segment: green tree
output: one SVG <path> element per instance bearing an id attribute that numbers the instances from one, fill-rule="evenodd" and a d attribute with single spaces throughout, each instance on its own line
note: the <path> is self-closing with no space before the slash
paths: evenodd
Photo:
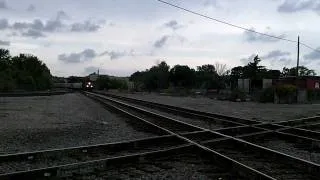
<path id="1" fill-rule="evenodd" d="M 133 82 L 134 84 L 135 91 L 136 90 L 140 90 L 144 88 L 145 87 L 144 83 L 145 73 L 147 72 L 142 72 L 138 71 L 134 73 L 129 77 L 129 80 Z"/>
<path id="2" fill-rule="evenodd" d="M 4 49 L 0 49 L 0 71 L 8 70 L 10 67 L 10 60 L 11 58 L 9 50 Z"/>
<path id="3" fill-rule="evenodd" d="M 112 78 L 110 78 L 110 83 L 108 85 L 110 89 L 128 89 L 128 86 L 126 81 L 122 79 Z"/>
<path id="4" fill-rule="evenodd" d="M 243 78 L 243 69 L 245 69 L 241 66 L 237 66 L 237 67 L 232 68 L 229 76 L 227 81 L 229 81 L 227 82 L 231 85 L 231 89 L 235 89 L 238 85 L 238 79 Z"/>
<path id="5" fill-rule="evenodd" d="M 18 56 L 12 57 L 11 63 L 14 74 L 14 79 L 16 79 L 17 87 L 21 89 L 32 90 L 30 89 L 37 90 L 43 90 L 51 88 L 52 84 L 52 79 L 50 71 L 45 64 L 41 61 L 35 56 L 31 55 L 21 54 Z M 29 87 L 34 86 L 33 89 Z"/>
<path id="6" fill-rule="evenodd" d="M 80 82 L 84 83 L 85 81 L 89 81 L 89 77 L 88 79 L 80 77 L 75 76 L 71 76 L 67 78 L 68 83 L 80 83 Z"/>
<path id="7" fill-rule="evenodd" d="M 6 92 L 13 91 L 15 88 L 15 83 L 14 79 L 13 79 L 10 71 L 6 70 L 4 71 L 0 71 L 0 92 Z"/>
<path id="8" fill-rule="evenodd" d="M 195 70 L 185 65 L 175 65 L 170 71 L 170 80 L 174 85 L 175 86 L 189 88 L 193 86 L 194 85 L 195 77 Z"/>
<path id="9" fill-rule="evenodd" d="M 145 71 L 140 72 L 138 71 L 134 73 L 130 76 L 129 80 L 134 82 L 134 83 L 137 88 L 142 86 L 149 91 L 159 89 L 164 89 L 168 88 L 169 84 L 169 77 L 170 75 L 169 70 L 170 68 L 165 61 L 163 61 L 158 64 Z"/>
<path id="10" fill-rule="evenodd" d="M 0 91 L 5 92 L 12 91 L 15 87 L 15 81 L 12 76 L 12 70 L 10 62 L 11 58 L 9 50 L 4 49 L 0 49 Z"/>
<path id="11" fill-rule="evenodd" d="M 299 76 L 314 76 L 316 75 L 315 71 L 307 68 L 308 67 L 303 66 L 299 66 L 298 68 L 299 72 Z M 284 67 L 282 71 L 282 75 L 285 76 L 296 76 L 296 69 L 297 69 L 296 67 L 288 68 Z"/>
<path id="12" fill-rule="evenodd" d="M 199 66 L 197 67 L 196 76 L 196 87 L 204 89 L 214 88 L 215 89 L 219 89 L 220 87 L 219 81 L 219 77 L 217 73 L 214 65 L 207 64 L 205 65 Z"/>
<path id="13" fill-rule="evenodd" d="M 98 90 L 109 89 L 111 85 L 110 86 L 110 81 L 109 77 L 105 76 L 99 76 L 97 79 L 96 83 L 96 87 Z"/>
<path id="14" fill-rule="evenodd" d="M 152 77 L 152 81 L 156 81 L 156 88 L 159 89 L 163 89 L 168 88 L 169 84 L 169 78 L 170 74 L 169 71 L 170 67 L 164 60 L 157 65 L 152 67 L 149 71 L 151 73 Z"/>
<path id="15" fill-rule="evenodd" d="M 263 66 L 260 66 L 259 64 L 261 61 L 261 59 L 256 55 L 253 60 L 253 62 L 249 62 L 248 65 L 247 65 L 243 67 L 243 76 L 244 78 L 248 78 L 252 80 L 259 80 L 263 78 L 263 74 L 268 70 Z"/>
<path id="16" fill-rule="evenodd" d="M 11 91 L 15 89 L 34 90 L 42 90 L 46 89 L 51 88 L 52 84 L 52 79 L 50 71 L 45 64 L 41 61 L 35 56 L 31 55 L 21 54 L 18 56 L 11 57 L 9 50 L 4 49 L 0 49 L 0 73 L 1 71 L 0 82 L 1 84 L 0 91 Z"/>

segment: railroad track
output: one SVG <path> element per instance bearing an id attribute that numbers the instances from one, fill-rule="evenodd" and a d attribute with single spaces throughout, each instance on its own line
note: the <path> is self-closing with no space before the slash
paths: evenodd
<path id="1" fill-rule="evenodd" d="M 319 165 L 313 162 L 307 161 L 252 144 L 266 137 L 273 137 L 273 130 L 255 127 L 242 123 L 235 123 L 223 121 L 223 126 L 216 131 L 216 132 L 186 123 L 138 108 L 133 108 L 131 105 L 108 99 L 99 95 L 90 93 L 92 97 L 96 100 L 112 109 L 122 113 L 133 119 L 134 124 L 147 131 L 151 131 L 160 136 L 153 137 L 139 140 L 69 148 L 4 155 L 0 155 L 0 179 L 47 179 L 59 177 L 60 178 L 81 177 L 85 174 L 93 174 L 105 177 L 117 177 L 117 167 L 125 166 L 124 169 L 128 169 L 128 164 L 131 165 L 127 173 L 130 174 L 136 174 L 139 170 L 142 174 L 147 173 L 151 170 L 146 167 L 152 164 L 164 169 L 168 168 L 166 163 L 178 157 L 187 159 L 198 154 L 196 160 L 190 160 L 193 164 L 203 165 L 203 163 L 213 165 L 198 170 L 203 172 L 213 179 L 275 179 L 284 178 L 307 179 L 316 179 L 319 174 Z M 303 142 L 305 143 L 304 148 L 313 143 L 313 139 L 307 138 Z M 263 152 L 267 157 L 257 157 L 259 152 Z M 301 139 L 295 139 L 288 135 L 294 143 L 294 144 Z M 286 138 L 287 133 L 279 133 L 282 138 Z M 279 158 L 287 163 L 276 163 Z M 264 164 L 268 165 L 269 170 L 263 168 Z M 144 166 L 137 169 L 137 164 Z M 200 156 L 202 162 L 197 161 Z M 129 172 L 131 168 L 135 171 Z"/>
<path id="2" fill-rule="evenodd" d="M 16 97 L 33 96 L 48 96 L 57 95 L 61 95 L 72 92 L 70 91 L 50 91 L 48 92 L 29 92 L 13 93 L 0 93 L 0 97 Z"/>
<path id="3" fill-rule="evenodd" d="M 153 124 L 173 135 L 185 140 L 201 149 L 211 152 L 211 154 L 237 165 L 238 169 L 246 169 L 246 171 L 251 171 L 255 173 L 255 177 L 260 176 L 265 178 L 286 179 L 317 179 L 320 171 L 318 162 L 313 162 L 275 150 L 267 148 L 251 142 L 244 140 L 245 138 L 255 142 L 254 136 L 261 134 L 262 137 L 267 135 L 271 137 L 275 135 L 285 139 L 289 139 L 293 141 L 309 140 L 314 151 L 318 153 L 318 149 L 313 147 L 313 143 L 318 140 L 307 137 L 297 136 L 277 131 L 274 131 L 274 126 L 272 130 L 259 127 L 253 127 L 258 123 L 253 123 L 250 119 L 250 125 L 243 125 L 240 127 L 225 128 L 218 131 L 214 131 L 189 124 L 145 109 L 116 99 L 93 93 L 87 93 L 92 97 L 104 104 L 110 106 L 116 106 L 126 112 L 136 117 L 143 117 L 147 124 Z M 203 132 L 198 133 L 198 139 L 205 140 L 201 138 L 208 136 L 213 139 L 202 142 L 187 135 L 181 135 L 181 131 L 174 128 L 178 124 L 183 127 L 191 129 L 195 128 L 196 131 L 202 130 Z M 244 132 L 235 129 L 241 129 L 244 128 L 251 133 L 246 132 L 240 134 L 236 132 Z M 264 131 L 252 132 L 248 129 L 259 129 Z M 279 125 L 282 129 L 284 128 L 288 129 L 288 126 Z M 242 136 L 241 139 L 234 137 L 234 135 L 238 136 Z"/>
<path id="4" fill-rule="evenodd" d="M 91 166 L 98 163 L 102 164 L 111 163 L 115 164 L 133 160 L 135 161 L 142 157 L 149 156 L 164 156 L 176 151 L 183 151 L 188 147 L 190 148 L 191 144 L 172 135 L 164 135 L 131 141 L 86 146 L 38 151 L 4 155 L 0 155 L 0 179 L 34 179 L 43 177 L 69 177 L 73 170 L 81 167 L 82 166 Z M 192 133 L 186 133 L 185 135 L 192 136 Z"/>
<path id="5" fill-rule="evenodd" d="M 315 117 L 305 118 L 294 120 L 284 121 L 276 123 L 262 123 L 258 121 L 253 121 L 256 123 L 250 123 L 247 125 L 243 125 L 234 127 L 232 126 L 213 130 L 223 134 L 230 135 L 230 136 L 250 134 L 260 134 L 252 138 L 254 136 L 245 137 L 244 135 L 244 139 L 257 144 L 298 157 L 304 159 L 317 163 L 320 163 L 319 155 L 320 151 L 319 133 L 299 128 L 301 126 L 305 126 L 306 123 L 309 127 L 311 122 L 312 124 L 319 119 L 316 115 Z M 143 108 L 150 109 L 150 107 L 157 108 L 159 107 L 159 104 L 151 102 L 140 100 L 136 101 L 136 99 L 130 98 L 122 98 L 122 96 L 111 95 L 111 97 L 130 102 L 136 102 L 143 105 Z M 215 116 L 207 116 L 212 113 L 201 112 L 192 110 L 191 111 L 199 117 L 211 118 L 211 122 L 215 123 Z M 175 106 L 160 105 L 161 110 L 167 111 L 167 108 L 170 108 L 169 112 L 173 113 L 175 109 Z M 183 112 L 184 108 L 176 107 L 180 115 L 183 115 L 184 111 Z M 189 115 L 190 110 L 186 108 L 186 112 L 184 115 Z M 268 130 L 275 131 L 270 133 Z M 155 111 L 162 114 L 164 113 L 157 111 Z M 204 119 L 205 122 L 208 119 Z M 153 108 L 153 112 L 155 112 Z"/>
<path id="6" fill-rule="evenodd" d="M 165 104 L 156 103 L 134 98 L 130 98 L 106 93 L 97 93 L 104 95 L 136 104 L 146 107 L 156 109 L 177 115 L 188 117 L 191 119 L 190 123 L 196 125 L 197 121 L 200 117 L 201 121 L 205 121 L 212 125 L 214 124 L 213 128 L 207 127 L 208 129 L 215 130 L 225 128 L 229 128 L 244 129 L 240 131 L 244 131 L 249 127 L 255 127 L 259 129 L 265 129 L 281 131 L 287 133 L 297 136 L 320 140 L 320 132 L 317 131 L 317 128 L 320 128 L 320 116 L 317 116 L 286 121 L 266 123 L 256 120 L 252 120 L 235 117 L 229 117 L 224 115 L 206 112 L 203 112 L 191 109 L 178 107 Z M 224 126 L 214 126 L 217 124 L 221 124 Z"/>
<path id="7" fill-rule="evenodd" d="M 148 129 L 152 127 L 157 128 L 162 135 L 158 137 L 155 137 L 133 141 L 95 145 L 93 146 L 85 146 L 70 148 L 12 154 L 0 155 L 0 179 L 48 179 L 77 177 L 90 173 L 98 174 L 102 172 L 110 172 L 119 165 L 131 163 L 135 164 L 152 163 L 159 158 L 180 156 L 186 152 L 190 152 L 188 156 L 198 154 L 203 158 L 203 162 L 208 161 L 214 168 L 201 169 L 216 179 L 220 178 L 227 179 L 247 179 L 248 176 L 254 179 L 273 179 L 264 174 L 242 164 L 221 155 L 212 154 L 211 150 L 204 147 L 199 149 L 198 146 L 203 147 L 198 143 L 202 142 L 207 143 L 225 139 L 218 136 L 207 136 L 204 139 L 202 135 L 207 133 L 198 128 L 186 125 L 176 129 L 177 124 L 173 123 L 171 130 L 166 129 L 152 123 L 148 123 L 143 119 L 115 106 L 110 106 L 129 116 L 133 119 L 143 122 L 144 127 Z M 217 166 L 217 162 L 224 162 Z M 179 132 L 179 136 L 175 133 L 173 131 Z M 190 139 L 197 141 L 196 143 Z M 194 162 L 199 160 L 192 160 Z"/>

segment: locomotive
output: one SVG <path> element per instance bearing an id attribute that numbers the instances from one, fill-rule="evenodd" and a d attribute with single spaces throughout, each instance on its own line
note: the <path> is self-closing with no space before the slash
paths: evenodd
<path id="1" fill-rule="evenodd" d="M 92 91 L 94 87 L 93 82 L 89 81 L 88 81 L 84 83 L 84 85 L 83 89 L 88 91 Z"/>

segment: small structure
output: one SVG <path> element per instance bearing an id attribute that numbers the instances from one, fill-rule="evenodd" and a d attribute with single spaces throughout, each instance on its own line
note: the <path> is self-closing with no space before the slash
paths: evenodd
<path id="1" fill-rule="evenodd" d="M 301 76 L 297 78 L 298 77 L 292 76 L 286 76 L 288 77 L 283 77 L 277 80 L 274 80 L 274 85 L 285 84 L 289 84 L 294 85 L 298 87 L 298 89 L 313 90 L 320 90 L 320 76 Z"/>
<path id="2" fill-rule="evenodd" d="M 95 73 L 93 73 L 89 75 L 89 79 L 90 81 L 94 82 L 98 79 L 99 75 Z"/>
<path id="3" fill-rule="evenodd" d="M 301 76 L 297 78 L 298 77 L 292 76 L 286 76 L 288 77 L 283 77 L 278 80 L 277 80 L 273 83 L 276 85 L 288 84 L 293 85 L 297 87 L 296 102 L 300 103 L 304 103 L 311 100 L 315 100 L 319 98 L 320 86 L 320 76 Z"/>
<path id="4" fill-rule="evenodd" d="M 273 86 L 273 79 L 263 79 L 262 82 L 262 88 L 265 89 Z"/>
<path id="5" fill-rule="evenodd" d="M 238 79 L 238 89 L 242 90 L 243 92 L 250 93 L 250 86 L 251 82 L 250 84 L 250 79 Z"/>

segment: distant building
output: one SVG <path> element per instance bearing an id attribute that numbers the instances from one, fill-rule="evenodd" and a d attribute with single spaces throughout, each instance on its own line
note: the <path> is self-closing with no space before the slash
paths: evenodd
<path id="1" fill-rule="evenodd" d="M 95 73 L 89 75 L 89 80 L 94 82 L 98 79 L 99 75 Z"/>
<path id="2" fill-rule="evenodd" d="M 250 91 L 250 79 L 238 79 L 238 89 L 242 90 L 244 92 L 249 93 Z"/>
<path id="3" fill-rule="evenodd" d="M 273 84 L 275 85 L 282 84 L 288 84 L 297 85 L 299 89 L 317 90 L 320 90 L 320 76 L 300 76 L 297 78 L 294 76 L 286 76 L 288 77 L 283 77 L 277 80 L 274 80 Z"/>

